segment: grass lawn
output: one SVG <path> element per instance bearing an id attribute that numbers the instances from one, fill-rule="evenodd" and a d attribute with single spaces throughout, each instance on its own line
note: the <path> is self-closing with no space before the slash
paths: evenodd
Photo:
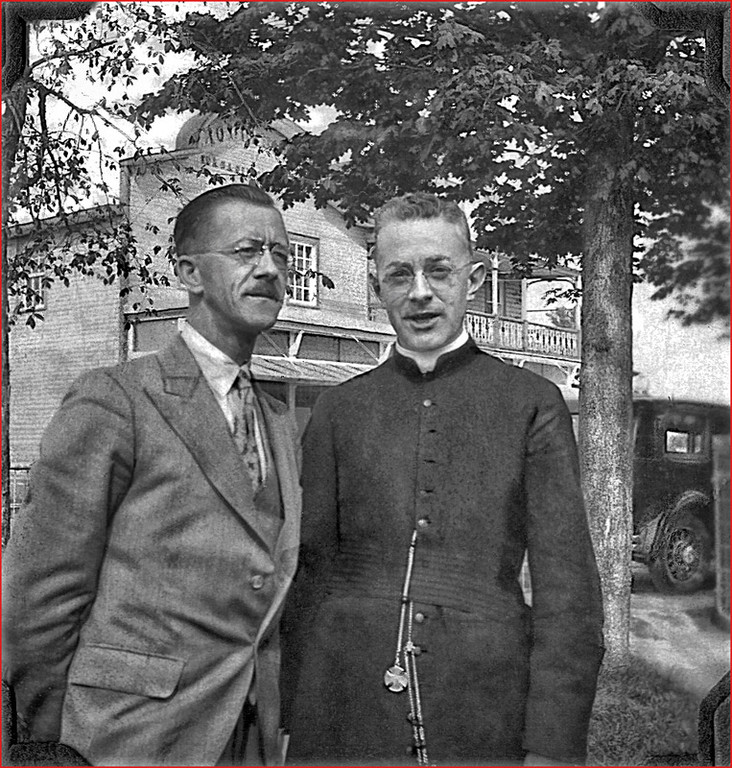
<path id="1" fill-rule="evenodd" d="M 588 755 L 588 766 L 694 765 L 698 764 L 695 760 L 697 749 L 697 718 L 700 701 L 694 695 L 674 687 L 673 681 L 661 675 L 641 659 L 634 657 L 629 667 L 621 671 L 602 670 L 598 682 L 598 689 L 590 725 Z M 650 756 L 680 755 L 679 761 L 649 761 Z"/>

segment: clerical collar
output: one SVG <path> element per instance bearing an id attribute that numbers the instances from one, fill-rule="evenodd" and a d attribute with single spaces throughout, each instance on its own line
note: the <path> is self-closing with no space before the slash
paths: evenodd
<path id="1" fill-rule="evenodd" d="M 395 344 L 396 351 L 401 355 L 409 358 L 415 362 L 422 374 L 433 371 L 440 357 L 461 347 L 468 342 L 469 338 L 467 331 L 463 329 L 460 335 L 453 341 L 436 350 L 422 351 L 416 351 L 407 349 L 400 345 L 398 341 Z"/>

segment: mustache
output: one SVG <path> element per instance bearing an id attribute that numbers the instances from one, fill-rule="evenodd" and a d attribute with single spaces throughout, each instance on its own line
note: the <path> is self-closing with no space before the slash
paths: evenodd
<path id="1" fill-rule="evenodd" d="M 265 286 L 258 286 L 244 291 L 244 295 L 269 298 L 275 301 L 281 301 L 283 297 L 276 289 Z"/>

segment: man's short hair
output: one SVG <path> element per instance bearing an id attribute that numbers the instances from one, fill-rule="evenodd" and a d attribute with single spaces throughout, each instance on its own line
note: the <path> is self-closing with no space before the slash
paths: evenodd
<path id="1" fill-rule="evenodd" d="M 469 250 L 472 256 L 472 245 L 469 225 L 465 214 L 456 202 L 432 194 L 421 192 L 415 192 L 391 199 L 375 212 L 374 216 L 375 226 L 375 237 L 377 238 L 382 228 L 390 222 L 440 218 L 457 225 L 462 228 Z"/>
<path id="2" fill-rule="evenodd" d="M 239 200 L 252 205 L 263 207 L 276 208 L 274 200 L 260 188 L 249 184 L 232 184 L 207 190 L 186 204 L 177 216 L 173 232 L 173 236 L 177 252 L 181 254 L 186 242 L 194 237 L 201 222 L 219 202 L 227 200 Z"/>

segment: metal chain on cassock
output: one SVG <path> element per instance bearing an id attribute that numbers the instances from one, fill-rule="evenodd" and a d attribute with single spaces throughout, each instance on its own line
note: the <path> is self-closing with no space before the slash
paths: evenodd
<path id="1" fill-rule="evenodd" d="M 435 765 L 428 760 L 427 747 L 416 658 L 419 649 L 415 646 L 412 639 L 414 604 L 410 597 L 410 591 L 418 531 L 414 529 L 409 547 L 404 584 L 400 600 L 400 615 L 394 664 L 384 672 L 384 684 L 391 692 L 400 693 L 407 689 L 410 707 L 408 719 L 412 727 L 413 745 L 418 765 Z M 406 643 L 403 644 L 405 625 L 407 630 Z"/>

